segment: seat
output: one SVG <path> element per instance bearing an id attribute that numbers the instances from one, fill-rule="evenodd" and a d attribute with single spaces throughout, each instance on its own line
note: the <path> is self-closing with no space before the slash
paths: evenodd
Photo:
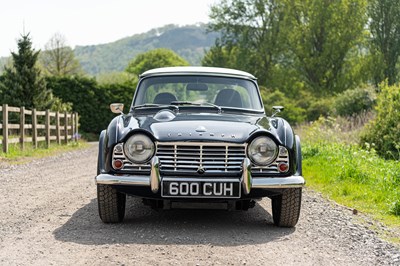
<path id="1" fill-rule="evenodd" d="M 171 102 L 176 101 L 177 101 L 177 99 L 172 93 L 165 92 L 157 94 L 153 101 L 154 104 L 171 104 Z"/>
<path id="2" fill-rule="evenodd" d="M 243 106 L 242 99 L 239 93 L 236 91 L 232 89 L 224 89 L 220 91 L 219 91 L 217 95 L 214 103 L 219 106 L 235 107 L 242 108 Z"/>

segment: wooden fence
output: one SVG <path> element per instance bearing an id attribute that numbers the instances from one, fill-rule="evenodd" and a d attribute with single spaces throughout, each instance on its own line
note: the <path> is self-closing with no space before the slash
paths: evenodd
<path id="1" fill-rule="evenodd" d="M 57 144 L 66 143 L 70 140 L 76 140 L 78 135 L 78 113 L 69 113 L 51 112 L 48 110 L 44 111 L 32 110 L 28 110 L 23 107 L 12 107 L 5 104 L 0 107 L 0 112 L 2 112 L 2 119 L 0 123 L 0 128 L 2 131 L 2 148 L 4 153 L 8 153 L 10 143 L 19 143 L 22 150 L 24 149 L 26 143 L 32 143 L 34 148 L 38 148 L 38 142 L 45 141 L 45 146 L 49 148 L 51 140 L 56 141 Z"/>

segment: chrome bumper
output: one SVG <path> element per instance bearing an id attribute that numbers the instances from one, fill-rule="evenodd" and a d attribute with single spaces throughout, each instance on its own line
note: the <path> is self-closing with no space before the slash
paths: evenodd
<path id="1" fill-rule="evenodd" d="M 263 189 L 274 188 L 290 188 L 303 187 L 305 184 L 305 179 L 301 176 L 277 177 L 270 177 L 266 178 L 262 177 L 253 178 L 251 175 L 251 164 L 250 160 L 246 158 L 243 162 L 242 165 L 243 172 L 240 180 L 245 194 L 249 194 L 252 188 L 259 188 Z M 153 193 L 157 193 L 160 187 L 161 178 L 159 170 L 159 159 L 155 156 L 151 162 L 151 171 L 150 176 L 136 175 L 118 175 L 100 174 L 95 177 L 96 184 L 118 185 L 141 186 L 150 186 Z M 189 178 L 185 178 L 186 181 L 191 179 Z"/>

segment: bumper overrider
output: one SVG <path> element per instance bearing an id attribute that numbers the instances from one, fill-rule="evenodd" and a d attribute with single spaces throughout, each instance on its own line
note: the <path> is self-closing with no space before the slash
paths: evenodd
<path id="1" fill-rule="evenodd" d="M 294 175 L 286 177 L 261 177 L 253 178 L 251 174 L 251 163 L 249 159 L 245 158 L 242 163 L 242 175 L 240 179 L 244 194 L 248 195 L 252 189 L 290 188 L 303 187 L 305 183 L 305 181 L 303 177 L 299 175 Z M 116 185 L 139 186 L 150 186 L 152 193 L 157 193 L 160 188 L 162 178 L 159 171 L 160 163 L 159 159 L 155 156 L 151 161 L 151 169 L 150 176 L 138 175 L 128 175 L 126 174 L 120 175 L 100 174 L 95 177 L 96 184 Z M 190 181 L 192 178 L 186 178 L 184 179 Z M 194 181 L 199 179 L 197 178 L 193 178 Z M 233 178 L 232 181 L 237 180 Z"/>

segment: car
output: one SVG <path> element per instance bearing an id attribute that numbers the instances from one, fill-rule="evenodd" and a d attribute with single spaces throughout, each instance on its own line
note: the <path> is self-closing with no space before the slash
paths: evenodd
<path id="1" fill-rule="evenodd" d="M 106 223 L 123 222 L 127 195 L 141 198 L 145 204 L 158 209 L 208 209 L 247 210 L 255 206 L 256 202 L 266 197 L 271 199 L 273 222 L 278 227 L 294 227 L 298 221 L 301 207 L 302 189 L 305 183 L 302 173 L 302 163 L 300 139 L 286 120 L 277 115 L 283 110 L 283 106 L 274 106 L 268 116 L 265 111 L 256 78 L 251 74 L 240 70 L 212 67 L 188 67 L 166 67 L 149 70 L 140 75 L 138 83 L 129 112 L 123 113 L 123 104 L 115 103 L 110 105 L 111 111 L 117 114 L 99 136 L 98 168 L 96 177 L 98 208 L 100 219 Z"/>

